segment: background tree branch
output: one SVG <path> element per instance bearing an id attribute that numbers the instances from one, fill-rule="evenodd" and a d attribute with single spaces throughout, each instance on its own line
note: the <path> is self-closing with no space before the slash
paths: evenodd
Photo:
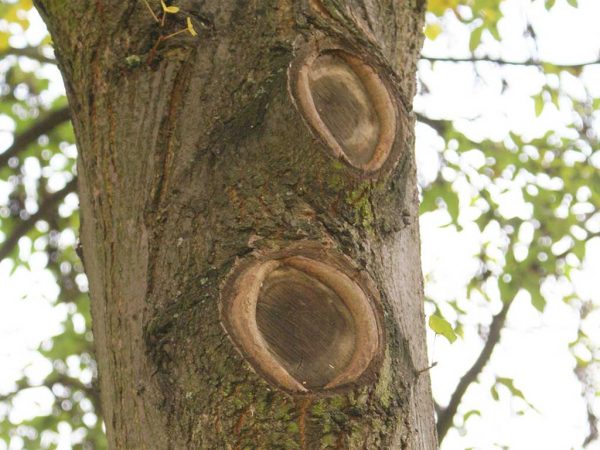
<path id="1" fill-rule="evenodd" d="M 18 242 L 18 240 L 26 234 L 35 224 L 39 220 L 41 220 L 47 217 L 59 202 L 63 200 L 67 194 L 75 191 L 78 179 L 74 178 L 62 189 L 49 195 L 41 204 L 37 212 L 33 214 L 27 219 L 20 222 L 4 242 L 0 246 L 0 261 L 7 257 L 12 251 Z"/>
<path id="2" fill-rule="evenodd" d="M 16 136 L 12 145 L 2 153 L 0 153 L 0 169 L 5 166 L 12 157 L 17 156 L 20 152 L 25 150 L 28 146 L 42 135 L 49 133 L 56 127 L 70 118 L 70 111 L 68 105 L 62 108 L 51 112 L 39 119 L 28 129 Z"/>
<path id="3" fill-rule="evenodd" d="M 447 120 L 439 119 L 432 119 L 420 113 L 416 113 L 417 121 L 422 123 L 434 129 L 439 135 L 443 137 L 447 130 L 452 126 L 452 122 Z"/>
<path id="4" fill-rule="evenodd" d="M 9 48 L 0 52 L 0 60 L 7 56 L 22 56 L 42 62 L 40 63 L 56 64 L 56 59 L 48 57 L 42 54 L 39 47 L 26 47 L 24 48 Z"/>
<path id="5" fill-rule="evenodd" d="M 477 378 L 489 360 L 497 343 L 499 342 L 501 331 L 504 325 L 508 311 L 514 299 L 510 299 L 504 303 L 503 307 L 499 313 L 494 317 L 490 326 L 488 337 L 482 350 L 476 361 L 460 380 L 453 394 L 447 407 L 441 410 L 438 415 L 437 430 L 439 442 L 441 443 L 452 424 L 458 408 L 467 389 Z"/>

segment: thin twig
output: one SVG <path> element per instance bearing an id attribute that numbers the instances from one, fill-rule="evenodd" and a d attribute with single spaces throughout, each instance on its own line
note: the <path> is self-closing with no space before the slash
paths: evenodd
<path id="1" fill-rule="evenodd" d="M 600 59 L 574 64 L 565 64 L 553 63 L 531 59 L 522 61 L 514 61 L 488 57 L 450 58 L 452 57 L 433 57 L 424 55 L 420 55 L 420 59 L 432 62 L 470 63 L 487 62 L 502 65 L 527 66 L 539 67 L 546 66 L 552 66 L 563 69 L 580 69 L 587 66 L 600 64 Z"/>
<path id="2" fill-rule="evenodd" d="M 0 168 L 4 167 L 11 158 L 18 155 L 21 151 L 25 150 L 28 146 L 42 135 L 49 133 L 51 131 L 57 126 L 70 119 L 70 111 L 68 107 L 64 107 L 62 108 L 51 112 L 44 117 L 38 120 L 28 129 L 16 136 L 12 145 L 2 153 L 0 153 Z"/>
<path id="3" fill-rule="evenodd" d="M 27 234 L 37 221 L 44 219 L 54 211 L 55 206 L 63 200 L 67 194 L 75 191 L 76 187 L 76 178 L 74 178 L 62 189 L 51 194 L 43 200 L 37 212 L 32 215 L 27 219 L 22 221 L 14 228 L 12 232 L 5 241 L 0 244 L 0 261 L 7 257 L 12 251 L 17 244 L 20 238 Z"/>
<path id="4" fill-rule="evenodd" d="M 145 4 L 152 16 L 158 24 L 160 22 L 158 18 L 148 3 L 147 0 L 142 0 L 144 4 Z"/>
<path id="5" fill-rule="evenodd" d="M 162 40 L 164 41 L 175 36 L 188 31 L 188 29 L 186 28 L 164 36 Z"/>

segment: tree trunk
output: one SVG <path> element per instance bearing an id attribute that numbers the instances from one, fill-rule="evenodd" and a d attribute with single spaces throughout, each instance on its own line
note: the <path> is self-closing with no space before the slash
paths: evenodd
<path id="1" fill-rule="evenodd" d="M 111 449 L 355 448 L 432 449 L 436 447 L 423 317 L 414 150 L 414 119 L 411 111 L 425 0 L 247 0 L 180 0 L 179 11 L 164 12 L 159 0 L 75 2 L 40 0 L 36 3 L 51 32 L 69 98 L 80 154 L 78 163 L 83 257 L 89 280 L 103 410 Z M 168 36 L 192 26 L 199 36 L 187 31 Z"/>

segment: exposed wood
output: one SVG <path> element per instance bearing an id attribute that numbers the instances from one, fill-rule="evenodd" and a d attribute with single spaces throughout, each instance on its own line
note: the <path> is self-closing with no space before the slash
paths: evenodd
<path id="1" fill-rule="evenodd" d="M 339 48 L 336 44 L 324 40 L 311 43 L 307 50 L 307 55 L 294 62 L 290 68 L 290 87 L 300 111 L 316 134 L 320 136 L 334 156 L 366 172 L 374 172 L 382 167 L 390 155 L 397 131 L 397 114 L 386 85 L 372 68 L 355 55 Z"/>
<path id="2" fill-rule="evenodd" d="M 318 56 L 308 71 L 309 89 L 317 114 L 343 154 L 352 165 L 361 167 L 369 163 L 372 159 L 379 139 L 380 123 L 368 93 L 360 79 L 345 59 L 333 53 Z"/>
<path id="3" fill-rule="evenodd" d="M 344 257 L 312 243 L 301 243 L 272 254 L 268 253 L 241 265 L 234 271 L 223 290 L 221 313 L 224 326 L 242 354 L 251 362 L 255 369 L 276 386 L 295 392 L 305 393 L 345 387 L 351 383 L 358 385 L 372 381 L 381 361 L 381 353 L 384 346 L 381 311 L 377 294 L 366 274 L 356 275 L 356 269 Z"/>
<path id="4" fill-rule="evenodd" d="M 348 365 L 355 346 L 355 327 L 350 313 L 338 295 L 328 287 L 298 270 L 288 267 L 281 267 L 271 272 L 265 279 L 256 309 L 256 317 L 258 328 L 267 345 L 287 371 L 307 389 L 322 389 L 342 370 Z"/>
<path id="5" fill-rule="evenodd" d="M 396 114 L 386 87 L 372 69 L 355 56 L 340 50 L 330 50 L 308 56 L 297 70 L 296 79 L 291 79 L 290 83 L 296 83 L 297 101 L 307 119 L 337 157 L 345 159 L 348 163 L 365 171 L 377 171 L 389 156 L 396 133 Z"/>

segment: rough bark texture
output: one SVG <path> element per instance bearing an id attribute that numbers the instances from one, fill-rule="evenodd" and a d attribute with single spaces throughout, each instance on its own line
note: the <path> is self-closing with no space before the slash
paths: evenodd
<path id="1" fill-rule="evenodd" d="M 79 147 L 79 178 L 84 262 L 89 279 L 103 406 L 110 445 L 114 449 L 339 448 L 432 449 L 436 447 L 432 403 L 426 356 L 418 230 L 418 206 L 413 147 L 414 120 L 410 112 L 424 9 L 424 0 L 247 0 L 180 0 L 181 12 L 169 16 L 161 29 L 142 1 L 109 0 L 83 1 L 37 0 L 37 6 L 50 28 L 68 94 Z M 322 244 L 349 258 L 375 282 L 384 312 L 385 346 L 377 376 L 339 392 L 292 396 L 267 383 L 239 354 L 221 325 L 218 306 L 221 287 L 236 262 L 250 260 L 259 252 L 282 250 L 301 240 Z M 302 117 L 288 87 L 288 69 L 303 52 L 318 51 L 319 42 L 332 43 L 372 67 L 391 92 L 397 115 L 394 157 L 375 173 L 367 173 L 332 156 L 331 150 Z M 188 16 L 200 34 L 196 39 L 185 32 L 156 45 L 160 36 L 185 28 Z M 148 0 L 157 15 L 161 10 L 159 1 Z"/>

